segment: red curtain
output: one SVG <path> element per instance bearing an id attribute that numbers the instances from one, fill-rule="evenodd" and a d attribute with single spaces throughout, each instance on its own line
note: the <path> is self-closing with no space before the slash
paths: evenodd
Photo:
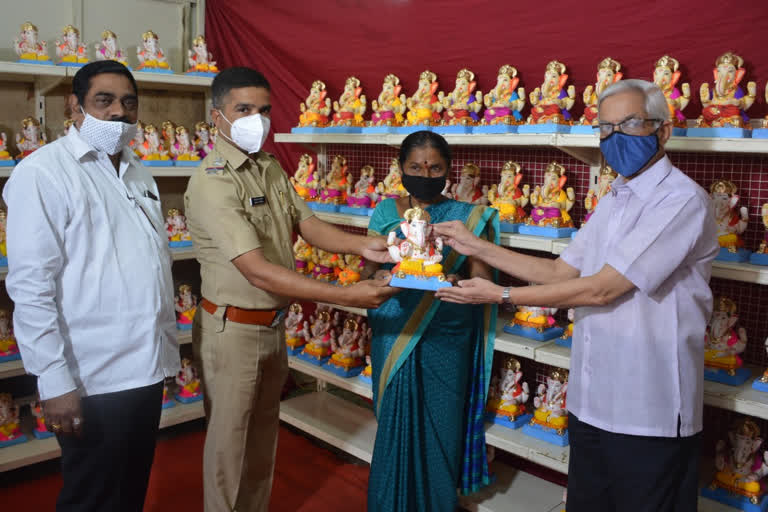
<path id="1" fill-rule="evenodd" d="M 321 2 L 273 0 L 207 0 L 206 5 L 206 35 L 213 54 L 222 67 L 246 65 L 263 71 L 272 85 L 273 133 L 287 132 L 298 123 L 298 104 L 305 99 L 312 81 L 319 78 L 327 84 L 329 98 L 337 100 L 347 77 L 353 75 L 361 79 L 369 104 L 380 92 L 383 77 L 390 72 L 399 75 L 406 96 L 413 94 L 420 72 L 428 69 L 438 74 L 441 90 L 451 92 L 457 71 L 465 66 L 477 74 L 478 88 L 484 92 L 494 86 L 497 69 L 505 63 L 515 66 L 527 93 L 541 84 L 546 63 L 554 58 L 566 64 L 578 100 L 572 111 L 577 119 L 582 111 L 581 93 L 586 85 L 594 83 L 597 63 L 608 55 L 621 63 L 625 78 L 651 79 L 654 61 L 667 53 L 679 60 L 683 71 L 682 81 L 691 83 L 692 102 L 684 112 L 691 119 L 700 114 L 699 85 L 711 81 L 715 58 L 726 51 L 733 51 L 745 58 L 747 73 L 745 80 L 758 81 L 758 102 L 747 112 L 752 118 L 766 115 L 764 89 L 768 74 L 768 57 L 765 52 L 768 23 L 768 3 L 764 0 L 744 0 L 737 2 L 702 0 L 623 2 L 619 0 L 520 2 L 477 0 L 410 1 L 406 0 L 328 0 Z M 286 170 L 292 173 L 302 149 L 293 145 L 269 143 L 266 149 L 276 154 Z"/>

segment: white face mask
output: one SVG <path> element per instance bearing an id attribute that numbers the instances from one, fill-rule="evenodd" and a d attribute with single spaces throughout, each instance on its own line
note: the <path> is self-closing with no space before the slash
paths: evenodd
<path id="1" fill-rule="evenodd" d="M 88 114 L 81 108 L 81 112 L 86 116 L 79 129 L 80 135 L 98 151 L 104 152 L 108 155 L 114 155 L 120 152 L 124 146 L 128 145 L 135 137 L 137 130 L 137 123 L 131 124 L 120 121 L 111 121 L 99 120 Z"/>
<path id="2" fill-rule="evenodd" d="M 267 138 L 270 128 L 270 119 L 257 113 L 252 115 L 237 119 L 234 123 L 229 121 L 220 110 L 219 111 L 224 119 L 231 125 L 231 141 L 240 148 L 250 154 L 258 152 L 262 147 Z"/>

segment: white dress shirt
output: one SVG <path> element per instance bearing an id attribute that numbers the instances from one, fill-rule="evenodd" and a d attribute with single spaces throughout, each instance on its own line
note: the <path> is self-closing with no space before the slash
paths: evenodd
<path id="1" fill-rule="evenodd" d="M 115 392 L 154 384 L 179 371 L 170 257 L 157 187 L 150 173 L 140 164 L 130 149 L 123 149 L 118 173 L 106 154 L 95 150 L 73 125 L 66 136 L 39 149 L 18 164 L 2 193 L 7 206 L 8 292 L 15 305 L 13 317 L 14 329 L 26 371 L 38 377 L 39 396 L 44 400 L 78 389 L 83 396 Z"/>
<path id="2" fill-rule="evenodd" d="M 578 269 L 582 276 L 595 275 L 607 263 L 635 285 L 635 289 L 609 305 L 600 307 L 581 307 L 576 309 L 568 394 L 568 409 L 581 420 L 601 429 L 617 433 L 648 436 L 676 437 L 680 417 L 680 436 L 690 436 L 702 430 L 704 343 L 705 329 L 712 310 L 712 294 L 708 284 L 713 260 L 719 249 L 709 197 L 703 189 L 671 164 L 666 156 L 629 182 L 620 176 L 613 183 L 611 192 L 600 201 L 594 214 L 561 256 L 565 262 Z"/>

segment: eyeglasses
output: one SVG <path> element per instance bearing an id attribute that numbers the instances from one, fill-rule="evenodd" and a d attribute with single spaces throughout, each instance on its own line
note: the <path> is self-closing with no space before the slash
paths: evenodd
<path id="1" fill-rule="evenodd" d="M 618 123 L 602 122 L 599 123 L 600 138 L 605 138 L 611 135 L 618 128 L 620 132 L 630 135 L 644 135 L 644 130 L 649 123 L 653 124 L 656 130 L 664 121 L 659 119 L 642 119 L 632 117 Z"/>

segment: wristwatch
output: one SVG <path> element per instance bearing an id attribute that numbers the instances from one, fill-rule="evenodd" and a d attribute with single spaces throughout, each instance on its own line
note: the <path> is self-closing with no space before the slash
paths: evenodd
<path id="1" fill-rule="evenodd" d="M 511 287 L 506 287 L 503 289 L 502 296 L 502 304 L 506 304 L 510 303 L 510 295 Z"/>

